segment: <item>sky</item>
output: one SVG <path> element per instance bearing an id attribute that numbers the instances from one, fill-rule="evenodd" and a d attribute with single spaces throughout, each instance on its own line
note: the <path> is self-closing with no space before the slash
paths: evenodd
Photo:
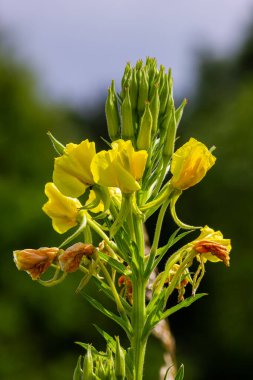
<path id="1" fill-rule="evenodd" d="M 253 0 L 42 0 L 0 0 L 0 29 L 7 35 L 17 55 L 37 73 L 44 92 L 53 98 L 74 104 L 81 104 L 85 102 L 90 105 L 107 89 L 112 78 L 119 85 L 125 64 L 129 61 L 133 64 L 139 59 L 148 56 L 155 56 L 160 64 L 173 69 L 175 93 L 188 97 L 197 75 L 197 64 L 200 50 L 210 50 L 214 55 L 223 56 L 235 50 L 242 40 L 247 27 L 253 18 Z"/>

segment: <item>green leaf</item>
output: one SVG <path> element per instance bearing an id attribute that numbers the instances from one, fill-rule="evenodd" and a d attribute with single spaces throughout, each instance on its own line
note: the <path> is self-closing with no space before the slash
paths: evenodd
<path id="1" fill-rule="evenodd" d="M 127 325 L 125 321 L 120 317 L 116 315 L 112 312 L 104 307 L 100 302 L 90 296 L 86 293 L 82 292 L 84 293 L 81 293 L 86 300 L 95 308 L 105 315 L 109 318 L 113 320 L 119 325 L 120 325 L 129 337 L 130 333 Z"/>
<path id="2" fill-rule="evenodd" d="M 172 307 L 163 313 L 162 314 L 160 319 L 158 320 L 164 319 L 168 317 L 179 310 L 185 307 L 189 307 L 192 303 L 203 297 L 207 295 L 207 293 L 200 293 L 187 298 L 183 301 L 176 305 Z"/>
<path id="3" fill-rule="evenodd" d="M 152 300 L 148 306 L 147 312 L 149 313 L 143 330 L 143 336 L 147 336 L 160 319 L 164 319 L 161 317 L 164 303 L 165 295 L 165 289 L 163 289 L 157 298 Z"/>
<path id="4" fill-rule="evenodd" d="M 96 329 L 102 336 L 105 340 L 108 346 L 112 351 L 114 354 L 116 351 L 116 343 L 115 339 L 106 332 L 99 327 L 95 324 L 93 324 Z"/>
<path id="5" fill-rule="evenodd" d="M 184 366 L 182 363 L 176 375 L 175 380 L 183 380 L 184 378 Z"/>
<path id="6" fill-rule="evenodd" d="M 104 261 L 107 263 L 119 273 L 126 275 L 129 274 L 127 269 L 124 264 L 123 264 L 111 257 L 99 251 L 98 250 L 99 257 Z"/>
<path id="7" fill-rule="evenodd" d="M 89 344 L 80 342 L 74 342 L 86 350 L 88 350 L 88 348 L 90 348 L 92 353 L 92 354 L 103 357 L 106 357 L 107 355 L 108 354 L 97 351 L 94 347 Z"/>
<path id="8" fill-rule="evenodd" d="M 104 282 L 93 276 L 91 279 L 91 280 L 97 288 L 99 291 L 103 291 L 103 292 L 107 297 L 113 301 L 115 301 L 113 294 L 110 287 Z M 124 308 L 129 314 L 131 313 L 132 309 L 131 305 L 122 297 L 121 297 L 119 293 L 119 297 Z"/>
<path id="9" fill-rule="evenodd" d="M 57 154 L 61 156 L 61 155 L 65 153 L 64 152 L 65 146 L 61 143 L 52 135 L 50 131 L 48 131 L 47 134 L 49 137 L 55 150 Z"/>
<path id="10" fill-rule="evenodd" d="M 183 232 L 177 236 L 177 235 L 180 230 L 180 228 L 178 228 L 170 237 L 167 244 L 157 250 L 157 258 L 154 262 L 153 266 L 153 270 L 157 267 L 159 263 L 163 258 L 169 249 L 170 248 L 187 235 L 192 232 L 194 231 L 192 230 L 190 230 Z"/>

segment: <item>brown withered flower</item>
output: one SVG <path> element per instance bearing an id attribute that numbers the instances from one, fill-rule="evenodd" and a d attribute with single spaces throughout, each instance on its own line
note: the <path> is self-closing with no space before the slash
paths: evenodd
<path id="1" fill-rule="evenodd" d="M 226 266 L 229 266 L 230 257 L 229 256 L 229 252 L 226 246 L 216 242 L 208 241 L 203 240 L 203 241 L 198 241 L 194 247 L 194 248 L 197 252 L 202 254 L 209 253 L 215 256 L 222 261 L 223 261 Z"/>
<path id="2" fill-rule="evenodd" d="M 48 268 L 52 263 L 56 257 L 59 251 L 59 249 L 55 247 L 47 248 L 49 247 L 44 247 L 37 249 L 31 249 L 17 250 L 13 252 L 14 256 L 14 261 L 18 269 L 26 271 L 31 277 L 34 280 L 38 280 L 40 277 Z"/>
<path id="3" fill-rule="evenodd" d="M 80 243 L 82 242 L 73 245 L 68 248 L 61 254 L 60 254 L 58 258 L 61 268 L 64 272 L 68 272 L 68 273 L 77 271 L 80 265 L 83 256 L 89 257 L 90 256 L 95 252 L 95 247 L 91 244 Z"/>
<path id="4" fill-rule="evenodd" d="M 133 289 L 132 282 L 129 277 L 125 276 L 126 275 L 121 275 L 118 280 L 118 285 L 123 288 L 122 289 L 123 296 L 128 299 L 128 300 L 132 305 L 133 301 Z"/>

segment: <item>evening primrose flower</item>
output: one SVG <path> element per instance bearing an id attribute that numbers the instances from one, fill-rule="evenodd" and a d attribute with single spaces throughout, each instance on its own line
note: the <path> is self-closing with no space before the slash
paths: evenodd
<path id="1" fill-rule="evenodd" d="M 202 143 L 191 137 L 190 140 L 177 150 L 172 156 L 171 171 L 173 175 L 170 181 L 171 185 L 176 189 L 180 190 L 184 190 L 196 184 L 201 181 L 206 174 L 209 169 L 214 165 L 216 159 L 211 153 L 206 146 Z"/>
<path id="2" fill-rule="evenodd" d="M 56 257 L 59 251 L 59 248 L 51 247 L 53 248 L 44 247 L 37 249 L 31 249 L 17 250 L 13 252 L 14 256 L 14 261 L 18 269 L 26 271 L 29 274 L 33 280 L 39 279 L 41 275 L 45 272 L 52 263 Z"/>
<path id="3" fill-rule="evenodd" d="M 219 231 L 215 231 L 207 226 L 205 227 L 201 229 L 201 233 L 199 237 L 195 240 L 193 245 L 193 249 L 198 253 L 197 258 L 199 261 L 201 257 L 205 263 L 208 259 L 208 261 L 215 262 L 223 261 L 226 266 L 229 266 L 230 257 L 229 256 L 231 249 L 231 243 L 230 239 L 224 239 L 222 233 Z"/>
<path id="4" fill-rule="evenodd" d="M 135 151 L 130 140 L 126 141 L 120 139 L 112 143 L 112 149 L 108 151 L 102 151 L 95 155 L 91 164 L 91 169 L 95 182 L 103 186 L 110 187 L 118 187 L 124 193 L 131 193 L 141 189 L 138 181 L 142 178 L 144 171 L 148 155 L 145 150 Z"/>
<path id="5" fill-rule="evenodd" d="M 45 187 L 45 193 L 49 199 L 47 203 L 45 203 L 42 209 L 52 220 L 53 227 L 57 232 L 61 234 L 65 232 L 71 228 L 77 225 L 77 220 L 79 213 L 79 211 L 82 206 L 80 202 L 77 199 L 64 196 L 57 188 L 54 183 L 47 183 Z"/>
<path id="6" fill-rule="evenodd" d="M 84 193 L 89 186 L 94 184 L 94 182 L 90 167 L 91 162 L 96 153 L 95 146 L 95 142 L 90 142 L 86 139 L 79 144 L 70 143 L 66 145 L 63 155 L 55 159 L 53 177 L 53 181 L 57 187 L 64 195 L 72 197 L 78 197 Z"/>

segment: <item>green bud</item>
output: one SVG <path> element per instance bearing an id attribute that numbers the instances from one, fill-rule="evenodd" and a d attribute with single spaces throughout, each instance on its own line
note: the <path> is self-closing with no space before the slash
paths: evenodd
<path id="1" fill-rule="evenodd" d="M 178 127 L 180 122 L 183 114 L 184 108 L 185 107 L 187 103 L 187 99 L 184 99 L 181 104 L 176 110 L 175 112 L 176 124 L 177 129 Z"/>
<path id="2" fill-rule="evenodd" d="M 98 357 L 97 359 L 96 366 L 96 374 L 99 379 L 104 379 L 106 375 L 104 364 L 102 358 Z"/>
<path id="3" fill-rule="evenodd" d="M 63 155 L 65 147 L 65 146 L 56 139 L 51 133 L 51 132 L 48 131 L 47 134 L 49 137 L 52 143 L 54 148 L 58 155 Z"/>
<path id="4" fill-rule="evenodd" d="M 175 109 L 173 105 L 171 112 L 171 115 L 167 129 L 167 132 L 166 137 L 164 143 L 163 155 L 169 157 L 169 159 L 172 155 L 174 151 L 175 140 L 176 136 L 176 132 L 177 126 L 176 124 Z"/>
<path id="5" fill-rule="evenodd" d="M 173 83 L 172 72 L 171 67 L 168 71 L 168 80 L 169 92 L 169 96 L 173 98 Z"/>
<path id="6" fill-rule="evenodd" d="M 137 148 L 141 150 L 142 149 L 148 150 L 151 144 L 151 140 L 152 122 L 152 116 L 148 102 L 146 102 L 145 109 L 144 113 L 141 119 L 138 135 L 137 140 Z"/>
<path id="7" fill-rule="evenodd" d="M 123 76 L 121 82 L 121 95 L 120 93 L 121 99 L 125 99 L 124 98 L 126 94 L 126 89 L 129 87 L 131 79 L 132 71 L 130 63 L 128 62 L 125 68 Z"/>
<path id="8" fill-rule="evenodd" d="M 161 93 L 163 88 L 164 83 L 165 69 L 163 65 L 160 65 L 159 76 L 159 94 L 161 97 Z"/>
<path id="9" fill-rule="evenodd" d="M 148 101 L 148 95 L 149 89 L 147 75 L 146 71 L 143 67 L 139 72 L 139 86 L 138 103 L 137 108 L 140 115 L 144 112 L 145 106 L 145 102 Z"/>
<path id="10" fill-rule="evenodd" d="M 164 114 L 168 100 L 169 92 L 169 87 L 168 78 L 167 74 L 164 74 L 163 80 L 163 84 L 160 95 L 160 113 L 163 114 Z"/>
<path id="11" fill-rule="evenodd" d="M 130 99 L 129 88 L 127 88 L 125 97 L 121 106 L 121 110 L 122 128 L 122 138 L 125 140 L 132 140 L 134 137 L 134 128 L 132 114 L 131 100 Z"/>
<path id="12" fill-rule="evenodd" d="M 143 64 L 143 61 L 142 60 L 138 60 L 136 64 L 136 70 L 138 71 L 142 68 Z"/>
<path id="13" fill-rule="evenodd" d="M 115 363 L 115 375 L 117 380 L 124 380 L 125 378 L 125 355 L 123 350 L 121 346 L 120 345 L 119 337 L 116 337 L 116 344 Z"/>
<path id="14" fill-rule="evenodd" d="M 107 348 L 107 356 L 108 358 L 106 362 L 106 371 L 105 380 L 110 380 L 115 379 L 115 374 L 114 363 L 113 356 L 111 350 Z"/>
<path id="15" fill-rule="evenodd" d="M 129 89 L 130 95 L 130 97 L 132 108 L 133 113 L 136 110 L 137 106 L 138 95 L 138 91 L 137 74 L 136 69 L 135 67 L 132 71 L 132 76 Z"/>
<path id="16" fill-rule="evenodd" d="M 155 87 L 154 85 L 155 91 L 151 100 L 150 105 L 150 109 L 152 116 L 152 133 L 155 134 L 157 130 L 159 113 L 160 107 L 160 101 L 159 97 L 158 86 L 156 85 Z"/>
<path id="17" fill-rule="evenodd" d="M 76 367 L 74 371 L 73 378 L 73 380 L 82 380 L 83 370 L 82 372 L 81 366 L 82 356 L 79 356 Z"/>
<path id="18" fill-rule="evenodd" d="M 167 131 L 169 125 L 172 112 L 172 110 L 174 106 L 174 102 L 172 98 L 170 97 L 169 97 L 166 108 L 164 115 L 161 122 L 159 126 L 162 131 Z"/>
<path id="19" fill-rule="evenodd" d="M 83 380 L 92 380 L 93 378 L 93 360 L 90 346 L 87 350 L 87 352 L 84 358 L 83 376 Z"/>
<path id="20" fill-rule="evenodd" d="M 107 121 L 108 133 L 112 141 L 116 140 L 116 139 L 120 138 L 120 120 L 117 102 L 117 98 L 116 94 L 114 81 L 113 80 L 110 88 L 109 86 L 108 93 L 108 94 L 105 106 L 106 119 Z"/>

